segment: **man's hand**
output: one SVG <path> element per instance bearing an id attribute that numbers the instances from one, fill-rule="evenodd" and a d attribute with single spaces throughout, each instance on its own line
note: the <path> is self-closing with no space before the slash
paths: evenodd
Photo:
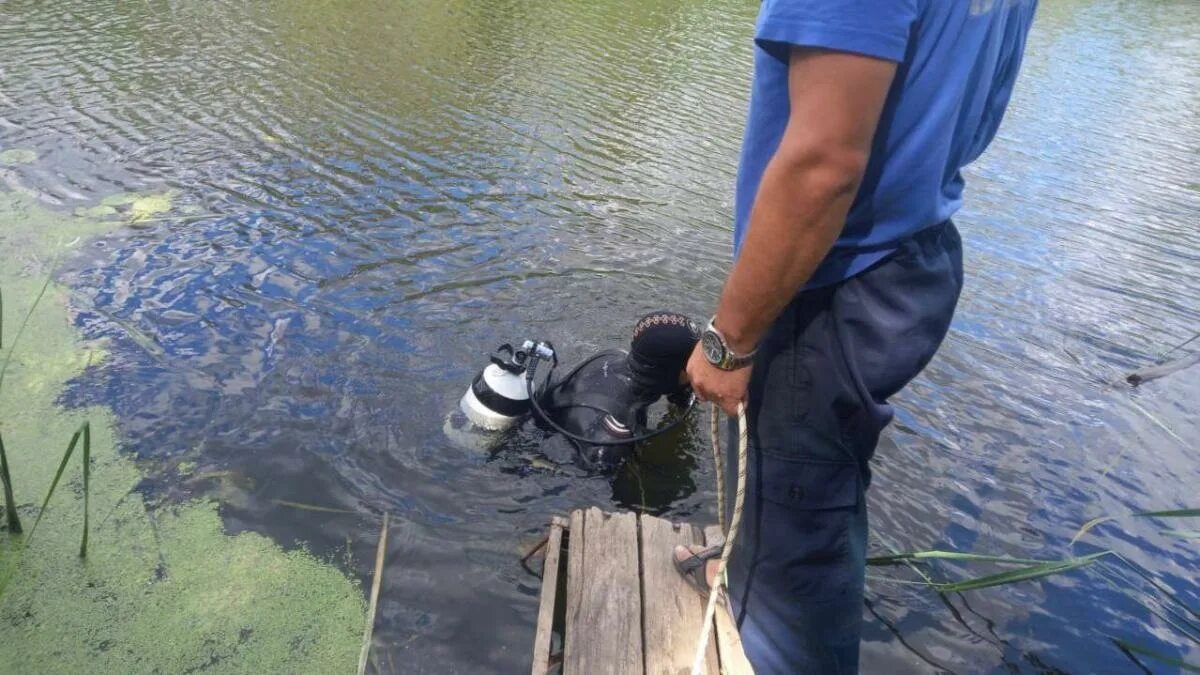
<path id="1" fill-rule="evenodd" d="M 689 382 L 695 394 L 702 400 L 715 402 L 727 415 L 736 416 L 739 403 L 745 401 L 752 367 L 746 367 L 732 371 L 721 370 L 708 362 L 703 353 L 701 345 L 697 344 L 690 357 L 686 369 Z"/>

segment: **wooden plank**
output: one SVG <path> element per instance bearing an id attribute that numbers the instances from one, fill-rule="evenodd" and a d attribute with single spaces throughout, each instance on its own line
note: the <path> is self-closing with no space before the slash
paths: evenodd
<path id="1" fill-rule="evenodd" d="M 589 675 L 596 673 L 619 675 L 640 675 L 644 673 L 642 653 L 641 600 L 637 546 L 637 518 L 631 513 L 607 515 L 592 507 L 583 516 L 583 546 L 579 546 L 576 537 L 575 514 L 572 514 L 569 575 L 580 569 L 580 579 L 574 580 L 568 577 L 568 585 L 578 587 L 577 596 L 568 598 L 568 620 L 564 667 L 564 675 Z"/>
<path id="2" fill-rule="evenodd" d="M 662 519 L 644 515 L 640 518 L 641 532 L 640 552 L 641 556 L 643 592 L 643 634 L 645 649 L 645 670 L 648 675 L 676 675 L 690 672 L 702 626 L 705 599 L 679 575 L 673 564 L 673 550 L 675 546 L 702 543 L 701 535 L 689 524 L 677 525 Z M 706 673 L 715 675 L 719 672 L 715 639 L 709 639 Z"/>
<path id="3" fill-rule="evenodd" d="M 532 675 L 543 675 L 548 672 L 555 605 L 558 583 L 560 557 L 564 530 L 568 523 L 566 519 L 556 516 L 551 521 L 548 538 L 545 547 L 539 610 L 533 650 Z"/>
<path id="4" fill-rule="evenodd" d="M 753 669 L 744 653 L 736 625 L 730 613 L 728 598 L 724 597 L 716 607 L 713 630 L 719 652 L 721 671 L 722 675 L 753 675 Z M 706 546 L 711 546 L 724 542 L 724 537 L 719 527 L 714 525 L 704 528 Z"/>
<path id="5" fill-rule="evenodd" d="M 573 645 L 580 644 L 588 640 L 588 627 L 581 624 L 583 607 L 582 602 L 583 572 L 583 564 L 585 556 L 585 524 L 584 511 L 577 510 L 570 513 L 569 520 L 567 555 L 567 595 L 564 634 L 564 675 L 570 675 L 565 666 L 572 657 Z"/>

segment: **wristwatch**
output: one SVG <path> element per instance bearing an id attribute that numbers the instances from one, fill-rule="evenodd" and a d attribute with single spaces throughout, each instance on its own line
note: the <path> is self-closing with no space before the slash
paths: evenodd
<path id="1" fill-rule="evenodd" d="M 724 337 L 715 327 L 715 316 L 708 323 L 701 336 L 701 343 L 704 355 L 707 361 L 717 368 L 728 371 L 736 370 L 751 365 L 757 350 L 756 349 L 747 354 L 738 354 L 731 349 Z"/>

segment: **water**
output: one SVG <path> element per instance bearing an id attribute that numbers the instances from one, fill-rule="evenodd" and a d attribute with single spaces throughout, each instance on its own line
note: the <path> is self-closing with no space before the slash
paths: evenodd
<path id="1" fill-rule="evenodd" d="M 678 518 L 710 518 L 714 497 L 702 423 L 650 448 L 640 466 L 611 482 L 538 461 L 536 436 L 525 432 L 495 451 L 471 451 L 446 439 L 442 420 L 495 343 L 527 337 L 551 338 L 572 358 L 623 343 L 636 316 L 661 306 L 705 316 L 728 267 L 732 185 L 748 86 L 753 2 L 426 2 L 9 2 L 0 4 L 0 147 L 34 150 L 37 161 L 5 168 L 0 179 L 68 212 L 118 192 L 168 193 L 171 209 L 92 245 L 64 269 L 81 332 L 113 340 L 111 361 L 73 385 L 65 402 L 111 404 L 127 444 L 151 476 L 143 490 L 156 502 L 208 495 L 220 500 L 228 530 L 264 532 L 286 546 L 305 546 L 368 579 L 381 510 L 394 516 L 377 631 L 380 668 L 397 672 L 511 672 L 527 667 L 538 583 L 517 564 L 552 515 L 583 505 L 637 507 Z M 1026 556 L 1061 556 L 1079 523 L 1099 515 L 1196 505 L 1199 377 L 1187 371 L 1132 391 L 1115 381 L 1200 329 L 1200 68 L 1200 6 L 1190 0 L 1058 0 L 1042 7 L 1014 102 L 993 149 L 969 172 L 967 206 L 957 219 L 966 243 L 967 288 L 950 338 L 928 371 L 899 397 L 899 419 L 878 450 L 871 500 L 875 548 L 950 548 Z M 872 579 L 863 672 L 1138 672 L 1138 666 L 1105 638 L 1112 635 L 1197 662 L 1197 644 L 1112 587 L 1115 572 L 1095 571 L 942 599 L 923 588 Z M 1140 521 L 1099 528 L 1091 538 L 1143 565 L 1195 607 L 1196 542 L 1159 533 L 1195 523 Z M 281 501 L 350 510 L 360 515 L 298 509 Z M 939 574 L 963 576 L 985 569 L 941 566 Z M 910 580 L 903 570 L 871 573 Z"/>

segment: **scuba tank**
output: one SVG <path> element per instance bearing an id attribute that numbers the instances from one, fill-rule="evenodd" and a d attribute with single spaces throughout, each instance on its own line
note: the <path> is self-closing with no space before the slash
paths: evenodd
<path id="1" fill-rule="evenodd" d="M 490 357 L 490 362 L 475 378 L 460 400 L 460 408 L 470 422 L 480 428 L 491 431 L 502 431 L 510 428 L 531 412 L 530 389 L 527 383 L 527 372 L 532 360 L 542 359 L 557 362 L 553 349 L 548 343 L 527 341 L 519 349 L 515 349 L 509 344 L 503 344 L 496 348 Z"/>

